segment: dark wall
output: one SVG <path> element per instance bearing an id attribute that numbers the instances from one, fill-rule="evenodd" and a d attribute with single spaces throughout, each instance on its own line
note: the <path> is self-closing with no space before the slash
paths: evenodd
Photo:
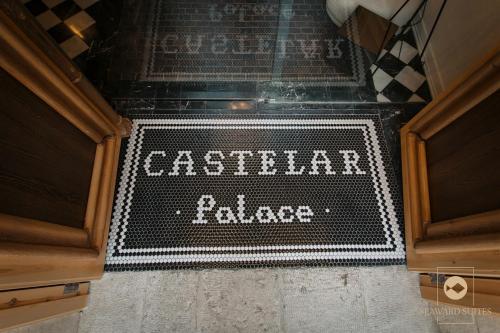
<path id="1" fill-rule="evenodd" d="M 496 92 L 473 109 L 431 138 L 427 143 L 431 212 L 431 217 L 434 222 L 480 213 L 500 208 L 500 113 L 498 107 L 500 103 L 500 92 Z"/>
<path id="2" fill-rule="evenodd" d="M 82 228 L 84 221 L 95 151 L 95 144 L 85 135 L 77 129 L 34 94 L 0 68 L 0 131 L 0 213 L 41 220 L 61 225 Z"/>

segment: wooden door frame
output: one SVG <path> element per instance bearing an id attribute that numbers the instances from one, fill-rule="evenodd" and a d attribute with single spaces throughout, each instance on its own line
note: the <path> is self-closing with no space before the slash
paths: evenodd
<path id="1" fill-rule="evenodd" d="M 441 273 L 460 274 L 459 267 L 475 267 L 475 276 L 500 276 L 500 233 L 477 233 L 482 229 L 487 231 L 489 226 L 500 221 L 500 210 L 490 211 L 451 220 L 432 223 L 430 208 L 426 154 L 426 141 L 491 95 L 500 89 L 500 54 L 498 46 L 482 61 L 455 84 L 426 107 L 401 129 L 404 210 L 407 258 L 408 270 L 424 272 L 435 272 L 438 266 Z M 463 274 L 470 274 L 465 268 Z"/>
<path id="2" fill-rule="evenodd" d="M 83 230 L 57 225 L 46 222 L 0 214 L 0 232 L 8 235 L 10 241 L 0 241 L 0 290 L 59 284 L 99 279 L 103 271 L 118 163 L 121 138 L 129 134 L 131 127 L 130 121 L 118 115 L 72 62 L 48 36 L 31 15 L 18 0 L 5 0 L 0 3 L 0 64 L 3 69 L 20 82 L 74 126 L 91 139 L 97 145 Z"/>

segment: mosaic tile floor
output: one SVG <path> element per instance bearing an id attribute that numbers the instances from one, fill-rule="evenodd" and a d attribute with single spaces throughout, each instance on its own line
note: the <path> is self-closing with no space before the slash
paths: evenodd
<path id="1" fill-rule="evenodd" d="M 301 101 L 340 100 L 374 101 L 376 97 L 372 82 L 368 80 L 369 58 L 362 49 L 336 33 L 337 28 L 328 18 L 324 1 L 284 0 L 251 0 L 243 2 L 216 0 L 206 1 L 192 0 L 188 1 L 158 0 L 149 2 L 126 2 L 123 8 L 119 37 L 115 46 L 110 72 L 113 82 L 105 88 L 113 98 L 133 98 L 137 96 L 159 99 L 256 99 L 281 100 L 293 98 Z"/>
<path id="2" fill-rule="evenodd" d="M 378 116 L 365 115 L 285 116 L 199 116 L 158 117 L 135 119 L 132 135 L 128 143 L 115 205 L 108 249 L 107 270 L 137 270 L 191 267 L 244 267 L 298 265 L 366 265 L 403 263 L 405 257 L 401 231 L 402 211 L 399 193 Z"/>
<path id="3" fill-rule="evenodd" d="M 223 0 L 216 0 L 201 2 L 197 0 L 157 0 L 152 2 L 151 14 L 147 21 L 153 22 L 146 38 L 146 54 L 142 79 L 146 81 L 244 81 L 248 80 L 267 81 L 298 81 L 305 84 L 311 81 L 317 84 L 333 86 L 357 86 L 365 84 L 365 71 L 362 50 L 347 39 L 335 34 L 335 26 L 326 14 L 325 1 L 290 0 L 286 1 L 270 0 L 265 1 L 251 0 L 240 3 Z M 356 39 L 357 27 L 350 26 L 349 32 Z"/>
<path id="4" fill-rule="evenodd" d="M 174 140 L 180 144 L 197 143 L 204 151 L 179 147 L 175 152 L 169 148 L 173 139 L 161 127 L 153 137 L 147 135 L 129 146 L 129 159 L 140 158 L 139 174 L 129 174 L 125 144 L 122 163 L 125 184 L 118 191 L 107 270 L 136 270 L 187 267 L 246 267 L 276 265 L 367 265 L 403 263 L 401 213 L 398 129 L 430 99 L 411 30 L 390 43 L 377 64 L 381 67 L 372 75 L 370 54 L 345 40 L 339 45 L 343 58 L 328 57 L 337 51 L 337 28 L 328 20 L 323 1 L 286 0 L 282 1 L 253 0 L 242 3 L 218 0 L 205 1 L 189 0 L 124 1 L 119 30 L 106 26 L 106 8 L 118 2 L 99 0 L 84 8 L 83 0 L 32 0 L 23 2 L 48 30 L 74 22 L 83 30 L 108 31 L 106 42 L 84 41 L 90 48 L 73 58 L 78 62 L 82 59 L 93 64 L 85 72 L 119 113 L 137 120 L 137 129 L 141 119 L 177 117 L 181 114 L 191 114 L 198 118 L 216 114 L 244 114 L 256 117 L 304 117 L 361 121 L 373 121 L 375 134 L 366 138 L 353 133 L 332 130 L 323 142 L 304 130 L 299 139 L 273 134 L 267 137 L 264 148 L 257 147 L 259 140 L 251 135 L 243 142 L 246 134 L 227 137 L 215 130 L 209 136 L 201 131 L 194 138 L 186 128 L 187 134 Z M 214 142 L 223 146 L 224 168 L 232 171 L 224 181 L 231 183 L 239 164 L 225 164 L 240 159 L 231 151 L 250 150 L 255 158 L 247 163 L 251 180 L 221 190 L 210 176 L 199 187 L 188 185 L 190 198 L 177 193 L 188 183 L 168 182 L 155 175 L 164 153 L 172 164 L 178 151 L 191 151 L 201 167 L 192 172 L 205 173 L 203 166 L 216 173 L 219 163 L 207 164 L 206 153 L 216 150 L 206 145 Z M 292 195 L 309 188 L 306 180 L 290 182 L 279 192 L 274 189 L 259 192 L 259 187 L 270 185 L 261 179 L 262 161 L 274 158 L 275 165 L 268 165 L 269 170 L 278 169 L 278 184 L 283 184 L 290 161 L 283 147 L 300 140 L 299 148 L 288 147 L 287 151 L 297 151 L 296 167 L 308 167 L 300 177 L 311 178 L 315 150 L 318 160 L 326 150 L 336 176 L 311 188 L 325 188 L 324 197 L 334 195 L 329 208 L 315 192 Z M 367 174 L 343 175 L 344 151 L 355 150 L 360 159 L 359 169 Z M 222 229 L 207 234 L 196 229 L 197 208 L 203 195 L 202 207 L 214 206 L 207 214 L 208 228 Z M 384 208 L 377 206 L 376 184 L 383 184 L 383 171 L 387 177 L 381 201 Z M 379 157 L 382 165 L 372 170 L 367 164 L 369 151 Z M 253 218 L 252 226 L 238 223 L 242 200 L 244 194 L 245 220 Z M 142 140 L 153 155 L 149 161 L 135 144 Z M 59 18 L 45 21 L 42 7 Z M 165 164 L 162 169 L 168 180 L 173 165 Z M 362 244 L 362 249 L 353 254 L 348 251 L 353 244 Z M 328 171 L 326 164 L 318 164 L 319 176 Z M 392 246 L 385 253 L 379 248 L 385 240 Z M 273 151 L 277 155 L 262 157 L 260 151 Z M 137 176 L 139 186 L 134 189 L 128 185 Z M 389 228 L 383 223 L 384 217 L 393 219 Z M 91 20 L 80 20 L 81 12 L 86 12 Z M 315 215 L 307 222 L 309 212 L 303 207 L 309 207 Z M 208 159 L 213 163 L 219 155 L 212 152 Z M 253 196 L 239 190 L 248 185 Z M 368 176 L 376 177 L 370 188 L 367 183 Z M 360 145 L 352 149 L 344 148 L 347 143 Z M 186 171 L 181 156 L 179 171 Z M 211 189 L 213 193 L 201 193 L 198 189 Z M 228 54 L 221 55 L 216 52 L 227 48 Z M 331 246 L 336 244 L 342 247 L 332 252 Z M 56 6 L 67 8 L 64 15 Z M 373 152 L 375 142 L 381 151 Z M 298 153 L 306 148 L 304 159 Z M 181 219 L 179 224 L 164 223 Z M 218 33 L 226 33 L 227 42 Z M 300 203 L 311 197 L 312 203 Z M 393 105 L 386 103 L 392 101 L 403 103 Z M 211 75 L 199 74 L 208 70 Z M 319 250 L 310 245 L 325 247 Z M 319 142 L 320 149 L 312 148 Z"/>
<path id="5" fill-rule="evenodd" d="M 155 82 L 159 83 L 160 90 L 170 90 L 175 94 L 155 97 L 218 98 L 223 97 L 242 98 L 246 97 L 282 100 L 296 98 L 299 102 L 328 100 L 366 102 L 429 102 L 431 97 L 412 31 L 408 31 L 390 42 L 375 65 L 370 62 L 374 56 L 336 33 L 337 27 L 329 20 L 323 0 L 251 0 L 240 3 L 223 0 L 199 1 L 157 0 L 145 2 L 126 1 L 122 11 L 122 0 L 20 0 L 61 47 L 85 72 L 92 82 L 114 98 L 130 94 L 140 89 L 146 89 Z M 357 28 L 351 25 L 349 34 L 356 39 Z M 111 36 L 115 37 L 119 20 L 121 25 L 118 38 L 108 41 Z M 180 82 L 181 89 L 171 90 L 171 83 Z M 122 83 L 106 84 L 117 79 Z M 111 81 L 109 75 L 117 77 Z"/>

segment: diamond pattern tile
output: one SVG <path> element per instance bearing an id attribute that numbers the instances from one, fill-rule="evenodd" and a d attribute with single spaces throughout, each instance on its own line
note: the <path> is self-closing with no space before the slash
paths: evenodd
<path id="1" fill-rule="evenodd" d="M 372 78 L 377 94 L 377 101 L 382 103 L 391 102 L 429 102 L 432 98 L 430 94 L 423 67 L 421 63 L 412 30 L 407 31 L 394 39 L 390 42 L 379 58 L 371 67 Z"/>
<path id="2" fill-rule="evenodd" d="M 40 24 L 61 47 L 66 54 L 73 60 L 88 50 L 91 43 L 98 35 L 95 28 L 96 24 L 95 19 L 85 10 L 97 4 L 100 0 L 23 0 L 24 5 L 35 17 Z"/>

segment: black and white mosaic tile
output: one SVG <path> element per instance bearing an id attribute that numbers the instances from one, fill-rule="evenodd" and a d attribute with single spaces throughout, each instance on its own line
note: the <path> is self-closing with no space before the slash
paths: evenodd
<path id="1" fill-rule="evenodd" d="M 313 83 L 328 86 L 364 86 L 366 72 L 363 59 L 362 49 L 348 39 L 336 34 L 336 28 L 327 15 L 324 0 L 254 0 L 242 1 L 212 0 L 208 1 L 190 0 L 154 0 L 151 5 L 149 22 L 152 22 L 149 33 L 146 37 L 145 60 L 141 81 L 260 81 Z M 357 26 L 350 26 L 350 34 L 357 35 Z"/>
<path id="2" fill-rule="evenodd" d="M 354 23 L 348 30 L 349 39 L 340 35 L 326 13 L 325 0 L 253 0 L 239 1 L 217 0 L 163 0 L 141 1 L 107 0 L 21 0 L 41 25 L 76 63 L 90 80 L 109 98 L 129 98 L 131 94 L 151 98 L 150 91 L 155 88 L 155 98 L 257 98 L 281 101 L 293 99 L 298 101 L 387 102 L 429 102 L 431 98 L 412 30 L 408 30 L 390 42 L 377 62 L 372 65 L 373 55 L 350 41 L 357 38 L 358 30 Z"/>
<path id="3" fill-rule="evenodd" d="M 106 265 L 107 271 L 167 269 L 171 268 L 240 267 L 305 265 L 376 265 L 404 263 L 405 255 L 402 234 L 402 211 L 400 194 L 384 140 L 379 115 L 237 116 L 210 115 L 181 116 L 147 117 L 134 120 L 133 131 L 126 148 L 110 232 Z"/>

